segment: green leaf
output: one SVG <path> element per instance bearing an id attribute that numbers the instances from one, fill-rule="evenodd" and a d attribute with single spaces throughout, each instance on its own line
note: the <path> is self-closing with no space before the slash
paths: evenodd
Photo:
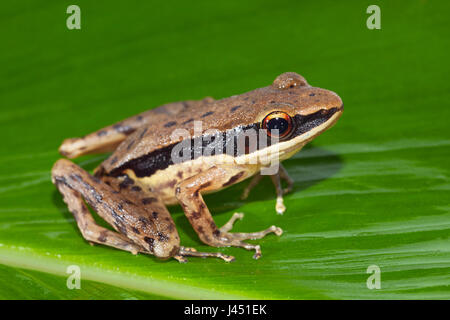
<path id="1" fill-rule="evenodd" d="M 67 1 L 26 1 L 1 3 L 2 49 L 0 53 L 0 124 L 3 139 L 0 158 L 0 299 L 158 299 L 162 298 L 223 299 L 450 299 L 450 257 L 449 152 L 450 84 L 448 80 L 449 22 L 444 13 L 450 10 L 448 2 L 400 1 L 381 4 L 381 30 L 368 30 L 366 24 L 368 3 L 343 2 L 257 1 L 196 2 L 172 1 L 156 4 L 140 2 L 80 1 L 82 30 L 68 30 L 65 25 Z M 82 238 L 74 220 L 50 180 L 50 168 L 59 157 L 57 149 L 63 139 L 83 135 L 132 115 L 168 102 L 201 98 L 205 96 L 226 97 L 270 84 L 277 75 L 287 71 L 299 72 L 313 85 L 333 90 L 341 96 L 346 110 L 337 124 L 284 164 L 296 182 L 293 192 L 284 198 L 288 209 L 283 216 L 276 215 L 274 190 L 269 179 L 264 179 L 245 202 L 238 199 L 246 183 L 204 197 L 219 226 L 236 211 L 245 213 L 245 218 L 236 224 L 235 231 L 256 231 L 274 224 L 284 229 L 282 237 L 270 235 L 260 241 L 263 257 L 253 261 L 250 252 L 237 248 L 211 248 L 200 242 L 179 207 L 170 207 L 183 244 L 204 251 L 219 251 L 236 256 L 236 261 L 229 264 L 217 259 L 189 259 L 189 263 L 181 264 L 174 260 L 160 261 L 151 256 L 131 254 L 99 245 L 91 246 Z M 66 268 L 76 264 L 81 270 L 81 290 L 68 290 Z M 381 270 L 381 289 L 367 289 L 368 269 L 373 264 Z M 91 171 L 106 155 L 78 158 L 77 163 Z"/>

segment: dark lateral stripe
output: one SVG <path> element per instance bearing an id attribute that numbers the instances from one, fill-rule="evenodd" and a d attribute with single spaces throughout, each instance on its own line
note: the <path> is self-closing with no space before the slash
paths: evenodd
<path id="1" fill-rule="evenodd" d="M 108 175 L 115 176 L 121 175 L 123 171 L 129 169 L 133 170 L 137 177 L 143 177 L 150 176 L 158 170 L 162 170 L 174 164 L 172 157 L 172 150 L 179 142 L 154 151 L 148 154 L 132 160 L 111 171 Z M 307 132 L 328 120 L 339 108 L 333 108 L 328 110 L 322 110 L 306 116 L 297 115 L 293 118 L 294 126 L 294 130 L 284 141 L 288 140 Z M 254 124 L 239 127 L 219 133 L 222 137 L 222 150 L 221 155 L 227 152 L 235 157 L 240 156 L 238 148 L 238 136 L 242 135 L 248 130 L 254 130 L 258 131 L 261 128 L 259 122 Z M 190 139 L 190 149 L 184 150 L 190 153 L 189 160 L 198 158 L 202 156 L 214 156 L 216 143 L 214 134 Z M 257 143 L 256 150 L 246 150 L 245 155 L 265 148 L 270 146 L 270 137 L 264 137 L 267 139 L 263 145 L 259 140 L 259 135 L 257 135 Z M 226 149 L 229 145 L 235 146 L 231 153 Z"/>
<path id="2" fill-rule="evenodd" d="M 294 129 L 288 139 L 290 139 L 303 134 L 322 124 L 331 118 L 340 108 L 332 108 L 327 110 L 323 109 L 311 114 L 304 116 L 300 115 L 296 115 L 293 119 L 294 125 Z"/>

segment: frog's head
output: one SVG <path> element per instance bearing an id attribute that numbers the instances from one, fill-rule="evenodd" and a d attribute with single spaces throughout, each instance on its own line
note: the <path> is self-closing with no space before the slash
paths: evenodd
<path id="1" fill-rule="evenodd" d="M 265 100 L 266 102 L 262 107 L 255 121 L 260 123 L 260 128 L 267 129 L 267 135 L 279 140 L 270 146 L 268 151 L 272 153 L 281 161 L 291 156 L 300 150 L 304 145 L 329 128 L 337 121 L 343 111 L 343 104 L 341 98 L 334 92 L 327 90 L 310 86 L 304 78 L 296 73 L 290 72 L 282 74 L 276 78 L 271 86 L 267 88 Z"/>

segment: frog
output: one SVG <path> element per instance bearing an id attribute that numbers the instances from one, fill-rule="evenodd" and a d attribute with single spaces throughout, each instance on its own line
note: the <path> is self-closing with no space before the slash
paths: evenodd
<path id="1" fill-rule="evenodd" d="M 219 191 L 251 178 L 242 195 L 243 200 L 265 175 L 269 175 L 274 185 L 277 197 L 275 211 L 279 214 L 286 212 L 283 196 L 292 190 L 294 183 L 281 162 L 293 156 L 309 142 L 334 125 L 343 112 L 343 102 L 335 92 L 310 85 L 304 77 L 294 72 L 285 72 L 276 77 L 270 85 L 240 94 L 217 100 L 209 97 L 199 100 L 190 100 L 166 104 L 143 112 L 79 138 L 65 139 L 58 150 L 63 157 L 54 163 L 51 173 L 52 180 L 74 218 L 83 238 L 90 243 L 109 246 L 136 254 L 147 254 L 163 260 L 174 259 L 186 263 L 188 257 L 219 258 L 227 262 L 234 261 L 234 257 L 219 250 L 215 252 L 200 252 L 196 248 L 182 246 L 178 232 L 168 207 L 179 204 L 190 224 L 202 242 L 211 247 L 238 247 L 255 252 L 252 258 L 259 259 L 262 255 L 260 245 L 247 241 L 261 239 L 269 234 L 282 235 L 283 229 L 273 225 L 263 230 L 254 232 L 232 232 L 233 224 L 243 218 L 243 213 L 236 213 L 221 227 L 217 226 L 202 195 Z M 217 145 L 223 145 L 229 134 L 246 133 L 251 129 L 259 131 L 256 146 L 245 145 L 244 151 L 238 152 L 231 148 L 231 152 L 204 152 L 215 140 Z M 71 160 L 81 156 L 100 153 L 111 153 L 91 174 Z M 188 147 L 188 156 L 174 161 L 174 150 L 183 143 Z M 113 228 L 105 228 L 95 221 L 91 208 Z M 273 159 L 277 159 L 278 169 L 268 174 L 262 172 L 274 167 Z M 175 130 L 183 130 L 184 135 L 174 135 Z M 195 130 L 198 123 L 202 125 L 202 130 Z M 269 155 L 263 161 L 262 152 Z"/>

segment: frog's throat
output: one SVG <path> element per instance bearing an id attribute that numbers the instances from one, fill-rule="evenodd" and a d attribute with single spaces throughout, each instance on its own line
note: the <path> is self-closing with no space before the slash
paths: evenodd
<path id="1" fill-rule="evenodd" d="M 117 176 L 122 175 L 125 170 L 132 170 L 137 177 L 149 177 L 159 170 L 164 170 L 170 166 L 189 161 L 197 162 L 202 161 L 209 163 L 216 163 L 221 162 L 226 163 L 267 165 L 266 162 L 271 163 L 278 160 L 281 161 L 287 159 L 302 148 L 308 142 L 334 124 L 342 113 L 342 108 L 330 108 L 321 110 L 309 115 L 296 115 L 293 119 L 295 124 L 295 128 L 289 136 L 288 140 L 282 141 L 272 144 L 269 139 L 265 143 L 261 143 L 258 138 L 256 150 L 240 153 L 235 143 L 234 148 L 231 154 L 226 152 L 226 144 L 230 142 L 229 135 L 231 131 L 240 133 L 249 130 L 260 130 L 260 123 L 256 123 L 249 125 L 236 128 L 221 133 L 223 137 L 222 153 L 218 154 L 214 154 L 214 149 L 210 149 L 205 154 L 205 150 L 215 141 L 206 139 L 205 143 L 205 137 L 196 137 L 181 141 L 195 147 L 192 147 L 186 151 L 192 155 L 183 160 L 174 161 L 172 154 L 173 149 L 181 142 L 175 143 L 154 151 L 125 163 L 107 174 L 111 176 Z M 199 138 L 202 142 L 198 143 Z"/>

